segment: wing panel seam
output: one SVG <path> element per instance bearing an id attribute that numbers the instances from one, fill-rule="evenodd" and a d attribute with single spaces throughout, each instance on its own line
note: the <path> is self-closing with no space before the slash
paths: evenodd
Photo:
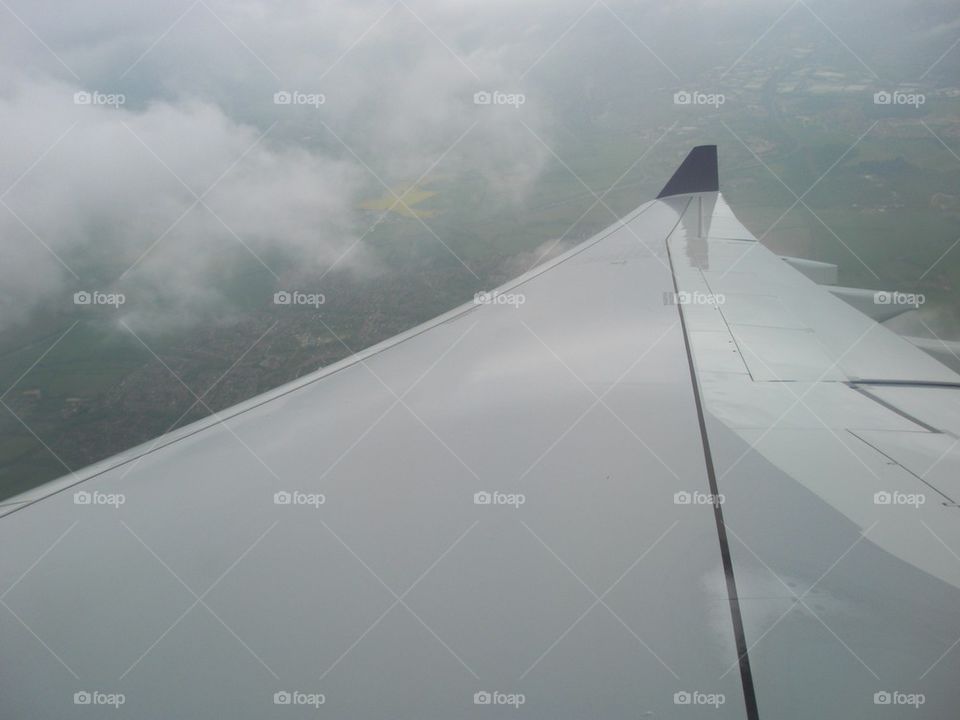
<path id="1" fill-rule="evenodd" d="M 713 508 L 726 583 L 740 671 L 746 711 L 748 720 L 759 720 L 755 690 L 732 561 L 721 505 L 714 502 Z M 687 333 L 682 304 L 677 304 L 687 358 L 702 444 L 709 486 L 714 498 L 719 496 L 718 484 L 708 436 L 700 391 L 692 351 Z M 690 205 L 688 200 L 688 205 L 681 214 L 677 224 L 667 237 L 666 246 L 675 292 L 680 293 L 669 245 L 669 241 Z"/>

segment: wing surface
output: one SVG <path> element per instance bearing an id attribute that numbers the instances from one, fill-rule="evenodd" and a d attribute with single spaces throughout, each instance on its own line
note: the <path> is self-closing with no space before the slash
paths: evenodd
<path id="1" fill-rule="evenodd" d="M 5 717 L 61 718 L 73 711 L 76 692 L 124 693 L 117 717 L 273 718 L 276 693 L 324 694 L 323 714 L 350 718 L 503 716 L 497 699 L 523 694 L 524 704 L 508 711 L 553 718 L 670 716 L 685 699 L 712 698 L 716 717 L 744 718 L 746 710 L 714 506 L 699 502 L 710 492 L 684 334 L 676 304 L 666 242 L 683 215 L 683 203 L 650 202 L 575 249 L 473 303 L 320 372 L 15 499 L 0 522 L 0 588 L 6 608 L 0 608 L 0 699 Z"/>

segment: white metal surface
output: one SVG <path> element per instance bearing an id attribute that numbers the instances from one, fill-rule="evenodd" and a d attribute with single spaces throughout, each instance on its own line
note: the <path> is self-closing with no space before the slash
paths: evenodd
<path id="1" fill-rule="evenodd" d="M 73 693 L 87 689 L 125 693 L 127 701 L 112 717 L 273 718 L 275 691 L 325 693 L 324 715 L 349 718 L 501 716 L 505 709 L 473 704 L 476 692 L 524 693 L 527 703 L 513 713 L 552 718 L 669 716 L 677 711 L 675 692 L 723 693 L 716 717 L 744 717 L 739 674 L 722 675 L 737 660 L 712 506 L 674 501 L 677 493 L 705 496 L 708 486 L 679 313 L 663 297 L 672 287 L 664 240 L 679 218 L 672 204 L 657 202 L 544 268 L 502 290 L 524 295 L 523 305 L 467 306 L 424 329 L 238 408 L 162 441 L 45 488 L 46 498 L 11 512 L 0 521 L 0 588 L 11 588 L 0 611 L 0 695 L 5 717 L 60 718 L 73 711 Z M 475 505 L 475 492 L 525 494 L 521 507 Z M 74 492 L 123 494 L 122 507 L 76 505 Z M 274 504 L 275 492 L 324 493 L 321 506 Z"/>

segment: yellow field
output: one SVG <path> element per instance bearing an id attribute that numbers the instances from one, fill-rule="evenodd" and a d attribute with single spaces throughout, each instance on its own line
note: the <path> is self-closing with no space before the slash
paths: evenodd
<path id="1" fill-rule="evenodd" d="M 396 194 L 386 193 L 379 198 L 365 201 L 359 204 L 359 209 L 383 212 L 388 211 L 394 212 L 404 217 L 431 218 L 437 213 L 431 210 L 417 209 L 417 206 L 437 194 L 436 192 L 422 189 L 419 185 L 411 185 L 392 188 L 392 192 Z M 396 200 L 398 196 L 401 201 Z"/>

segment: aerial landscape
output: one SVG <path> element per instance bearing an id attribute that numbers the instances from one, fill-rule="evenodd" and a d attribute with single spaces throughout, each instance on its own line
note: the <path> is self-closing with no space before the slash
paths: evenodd
<path id="1" fill-rule="evenodd" d="M 872 5 L 869 35 L 861 35 L 858 4 L 832 4 L 827 19 L 802 5 L 764 8 L 747 26 L 736 17 L 753 9 L 749 2 L 729 13 L 700 2 L 681 22 L 665 10 L 630 4 L 612 9 L 560 5 L 538 24 L 539 43 L 522 41 L 510 23 L 524 14 L 498 5 L 492 12 L 505 29 L 481 42 L 453 29 L 447 41 L 464 43 L 454 54 L 400 4 L 339 61 L 332 47 L 302 68 L 247 43 L 198 5 L 139 61 L 134 53 L 77 67 L 103 93 L 125 94 L 123 106 L 75 106 L 49 84 L 37 89 L 52 115 L 31 129 L 31 139 L 4 161 L 6 265 L 0 333 L 0 379 L 8 409 L 0 419 L 0 495 L 15 494 L 317 369 L 450 309 L 596 232 L 651 194 L 691 144 L 719 143 L 727 195 L 753 233 L 775 251 L 839 264 L 843 285 L 923 292 L 927 302 L 910 322 L 911 334 L 960 340 L 960 309 L 950 292 L 960 278 L 960 253 L 950 252 L 960 232 L 960 91 L 950 3 Z M 90 195 L 69 201 L 47 188 L 71 210 L 69 238 L 37 204 L 36 192 L 56 181 L 57 167 L 86 143 L 93 154 L 98 142 L 116 146 L 127 160 L 102 172 L 130 172 L 160 183 L 148 196 L 99 196 L 116 191 L 107 180 L 90 179 Z M 257 192 L 265 208 L 274 193 L 264 186 L 287 154 L 297 164 L 275 228 L 231 208 L 216 219 L 192 198 L 223 173 L 227 192 Z M 269 136 L 240 161 L 227 150 L 207 168 L 192 166 L 189 155 L 218 124 L 236 123 L 235 156 L 269 128 Z M 76 79 L 7 12 L 8 57 L 22 46 L 47 78 Z M 384 81 L 401 100 L 358 90 L 357 75 L 393 47 L 405 51 L 424 43 L 422 58 L 399 55 Z M 524 104 L 474 105 L 473 88 L 484 87 L 485 42 L 500 49 L 491 76 L 507 92 L 525 94 Z M 224 53 L 240 75 L 169 69 L 179 53 Z M 29 87 L 8 64 L 1 111 L 15 128 Z M 272 104 L 278 76 L 324 99 L 298 106 Z M 721 42 L 691 54 L 676 51 L 716 21 L 727 27 Z M 276 305 L 272 296 L 288 287 L 324 295 L 322 306 Z M 74 305 L 73 294 L 84 290 L 124 294 L 123 305 Z M 192 137 L 163 136 L 155 122 L 202 124 Z M 444 67 L 444 84 L 434 91 L 420 85 L 427 62 Z M 402 116 L 384 131 L 365 110 L 383 106 Z M 333 171 L 333 189 L 310 184 L 311 162 Z M 676 92 L 701 93 L 705 104 L 675 104 Z M 904 102 L 876 104 L 876 92 L 900 92 Z M 202 287 L 180 288 L 207 267 Z M 41 159 L 35 157 L 70 127 L 69 133 Z M 139 31 L 147 35 L 157 18 L 144 18 Z"/>
<path id="2" fill-rule="evenodd" d="M 0 589 L 0 719 L 329 717 L 353 720 L 730 718 L 734 720 L 960 718 L 960 70 L 960 7 L 952 0 L 174 0 L 0 1 Z"/>

